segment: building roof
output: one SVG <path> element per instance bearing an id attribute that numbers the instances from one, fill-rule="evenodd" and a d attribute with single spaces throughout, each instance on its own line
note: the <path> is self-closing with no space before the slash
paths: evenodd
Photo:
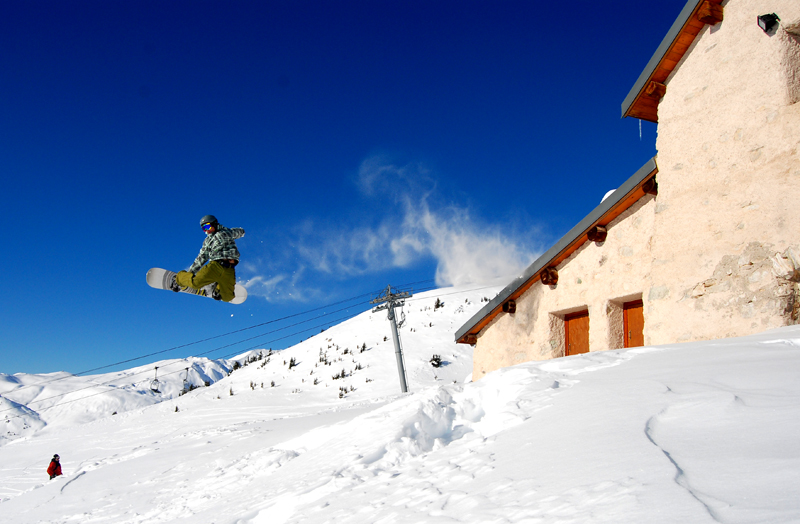
<path id="1" fill-rule="evenodd" d="M 602 202 L 545 253 L 541 256 L 457 331 L 455 337 L 457 343 L 474 343 L 474 337 L 494 318 L 503 311 L 503 306 L 510 300 L 515 300 L 540 279 L 544 270 L 555 266 L 567 258 L 583 244 L 589 240 L 590 231 L 597 226 L 605 226 L 647 194 L 655 191 L 655 176 L 657 172 L 656 158 L 649 161 Z"/>
<path id="2" fill-rule="evenodd" d="M 657 110 L 659 102 L 666 92 L 666 82 L 705 25 L 713 25 L 722 21 L 723 6 L 721 6 L 722 0 L 689 0 L 686 4 L 625 99 L 621 106 L 623 118 L 629 116 L 653 122 L 658 122 Z"/>

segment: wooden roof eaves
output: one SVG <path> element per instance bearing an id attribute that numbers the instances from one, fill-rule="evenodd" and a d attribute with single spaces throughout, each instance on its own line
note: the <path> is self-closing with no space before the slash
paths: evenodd
<path id="1" fill-rule="evenodd" d="M 629 116 L 637 116 L 641 118 L 656 121 L 650 118 L 644 118 L 640 115 L 636 115 L 632 110 L 635 102 L 643 93 L 651 78 L 671 49 L 680 35 L 682 30 L 692 19 L 692 15 L 699 6 L 705 0 L 688 0 L 686 4 L 664 38 L 621 105 L 622 114 L 622 118 Z"/>
<path id="2" fill-rule="evenodd" d="M 598 224 L 606 225 L 643 196 L 635 194 L 641 191 L 641 185 L 658 171 L 655 156 L 644 165 L 566 234 L 553 246 L 529 266 L 520 276 L 515 279 L 459 329 L 455 335 L 455 342 L 466 343 L 465 337 L 470 334 L 476 335 L 494 318 L 502 312 L 503 304 L 509 300 L 518 298 L 538 280 L 540 272 L 545 268 L 560 262 L 586 241 L 587 231 Z"/>

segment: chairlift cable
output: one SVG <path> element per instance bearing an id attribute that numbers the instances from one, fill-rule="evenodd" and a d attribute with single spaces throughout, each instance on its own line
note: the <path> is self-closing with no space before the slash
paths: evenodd
<path id="1" fill-rule="evenodd" d="M 69 378 L 85 375 L 92 372 L 132 362 L 153 356 L 165 353 L 186 347 L 206 342 L 266 325 L 278 322 L 320 310 L 366 297 L 371 297 L 371 293 L 364 294 L 308 310 L 240 329 L 188 343 L 172 347 L 136 357 L 112 363 L 79 372 L 56 378 L 22 386 L 12 391 L 20 391 L 29 387 L 45 385 Z M 316 317 L 309 318 L 305 322 L 311 321 L 322 317 L 332 313 L 325 313 Z M 348 307 L 355 307 L 359 304 L 354 304 Z M 338 310 L 333 313 L 337 312 L 342 310 Z"/>
<path id="2" fill-rule="evenodd" d="M 483 286 L 475 288 L 456 291 L 441 294 L 438 296 L 447 296 L 466 293 L 467 292 L 479 291 L 485 289 L 490 289 L 498 286 Z M 418 298 L 412 298 L 406 299 L 406 302 L 412 302 L 420 300 L 427 300 L 427 298 L 416 297 Z M 422 292 L 438 288 L 432 288 L 428 289 L 417 291 Z"/>
<path id="3" fill-rule="evenodd" d="M 268 344 L 288 338 L 313 330 L 319 329 L 319 328 L 333 325 L 329 322 L 317 325 L 297 332 L 264 342 L 258 344 L 244 349 L 245 352 L 257 349 L 263 349 L 264 345 Z M 357 313 L 337 319 L 334 322 L 340 323 L 355 317 L 362 313 Z M 239 352 L 226 355 L 221 358 L 226 358 L 226 359 L 236 355 Z"/>

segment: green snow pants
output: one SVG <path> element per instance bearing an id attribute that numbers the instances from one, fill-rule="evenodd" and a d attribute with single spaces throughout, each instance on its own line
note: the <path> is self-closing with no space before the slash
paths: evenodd
<path id="1" fill-rule="evenodd" d="M 190 287 L 198 290 L 205 286 L 215 282 L 217 283 L 217 290 L 222 300 L 229 303 L 235 296 L 234 290 L 236 281 L 234 268 L 225 268 L 216 261 L 211 261 L 194 274 L 186 271 L 182 271 L 177 274 L 176 279 L 179 286 L 184 287 Z"/>

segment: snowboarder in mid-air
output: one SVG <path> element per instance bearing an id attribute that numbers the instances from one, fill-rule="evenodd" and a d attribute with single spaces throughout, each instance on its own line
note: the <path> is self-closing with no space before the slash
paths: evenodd
<path id="1" fill-rule="evenodd" d="M 201 219 L 200 224 L 206 235 L 199 254 L 192 265 L 186 271 L 182 271 L 177 274 L 170 287 L 175 292 L 188 287 L 198 290 L 210 284 L 217 283 L 211 294 L 213 299 L 229 302 L 235 298 L 234 288 L 236 283 L 235 267 L 239 262 L 240 255 L 234 239 L 244 237 L 245 231 L 241 228 L 227 228 L 221 225 L 213 215 L 206 215 Z"/>

